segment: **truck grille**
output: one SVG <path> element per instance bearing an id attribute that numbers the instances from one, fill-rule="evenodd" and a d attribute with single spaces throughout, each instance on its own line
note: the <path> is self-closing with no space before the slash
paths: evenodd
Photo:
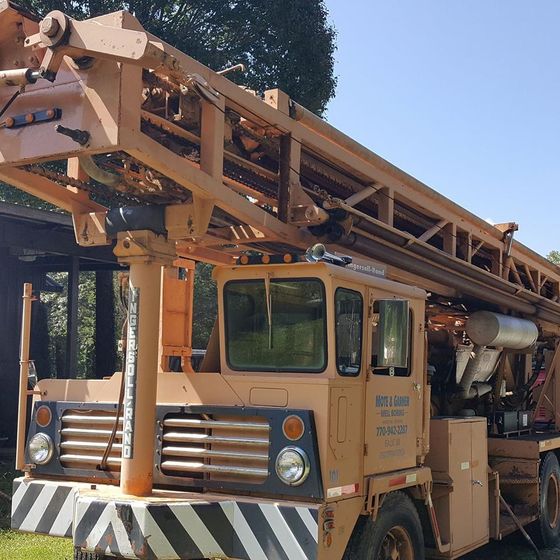
<path id="1" fill-rule="evenodd" d="M 113 427 L 116 415 L 116 410 L 96 410 L 68 409 L 62 414 L 61 425 L 60 462 L 64 468 L 95 469 L 101 461 L 109 440 Z M 116 471 L 120 470 L 122 442 L 122 417 L 121 417 L 113 446 L 107 462 L 107 470 Z"/>
<path id="2" fill-rule="evenodd" d="M 169 476 L 218 481 L 239 481 L 257 484 L 263 483 L 268 478 L 268 467 L 270 436 L 270 425 L 264 417 L 224 416 L 204 414 L 168 414 L 163 421 L 163 427 L 161 457 L 161 472 Z"/>

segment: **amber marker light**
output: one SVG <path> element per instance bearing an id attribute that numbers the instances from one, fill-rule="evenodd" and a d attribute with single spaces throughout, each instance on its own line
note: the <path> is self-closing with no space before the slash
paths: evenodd
<path id="1" fill-rule="evenodd" d="M 43 428 L 47 427 L 51 423 L 52 419 L 52 412 L 48 406 L 43 405 L 37 408 L 35 418 L 37 425 Z"/>
<path id="2" fill-rule="evenodd" d="M 292 262 L 293 260 L 293 258 L 291 254 L 285 254 L 283 257 L 283 259 L 284 263 L 288 264 Z"/>
<path id="3" fill-rule="evenodd" d="M 249 257 L 246 255 L 242 255 L 240 258 L 240 262 L 243 266 L 244 265 L 248 264 L 249 260 Z"/>
<path id="4" fill-rule="evenodd" d="M 286 418 L 283 423 L 282 429 L 284 434 L 286 438 L 292 441 L 296 441 L 300 439 L 303 435 L 305 430 L 305 426 L 303 420 L 299 416 L 295 415 L 291 415 Z"/>
<path id="5" fill-rule="evenodd" d="M 262 258 L 262 263 L 265 264 L 269 264 L 270 262 L 270 256 L 268 255 L 263 255 Z"/>

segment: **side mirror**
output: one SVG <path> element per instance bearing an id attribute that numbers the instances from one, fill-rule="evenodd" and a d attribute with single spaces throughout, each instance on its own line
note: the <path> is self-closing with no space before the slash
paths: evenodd
<path id="1" fill-rule="evenodd" d="M 34 390 L 36 386 L 38 381 L 36 368 L 34 362 L 35 361 L 29 361 L 28 378 L 28 382 L 29 386 Z"/>

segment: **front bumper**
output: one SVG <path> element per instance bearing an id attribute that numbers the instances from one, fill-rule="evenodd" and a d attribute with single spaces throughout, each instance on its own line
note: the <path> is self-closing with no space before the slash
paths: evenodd
<path id="1" fill-rule="evenodd" d="M 98 485 L 93 490 L 89 484 L 56 482 L 21 478 L 15 480 L 12 507 L 12 529 L 73 538 L 74 545 L 88 551 L 134 559 L 183 560 L 206 558 L 234 558 L 242 560 L 284 559 L 289 560 L 316 560 L 318 553 L 319 528 L 318 523 L 320 505 L 245 498 L 235 500 L 227 496 L 157 491 L 151 498 L 135 498 L 118 496 L 116 487 Z"/>

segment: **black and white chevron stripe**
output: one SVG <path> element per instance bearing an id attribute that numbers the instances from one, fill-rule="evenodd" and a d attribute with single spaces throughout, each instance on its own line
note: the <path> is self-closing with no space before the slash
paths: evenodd
<path id="1" fill-rule="evenodd" d="M 216 557 L 228 557 L 244 560 L 316 560 L 319 533 L 318 522 L 318 506 L 285 504 L 269 501 L 264 502 L 223 500 L 210 502 L 193 499 L 188 501 L 173 499 L 168 501 L 134 500 L 127 501 L 104 499 L 99 496 L 100 484 L 94 493 L 88 484 L 43 481 L 22 478 L 15 480 L 12 502 L 12 529 L 72 538 L 75 545 L 89 551 L 100 551 L 129 558 L 153 560 L 185 560 Z M 115 491 L 107 486 L 103 492 Z"/>
<path id="2" fill-rule="evenodd" d="M 47 481 L 37 482 L 22 478 L 14 481 L 11 514 L 11 529 L 27 532 L 33 532 L 63 537 L 72 537 L 72 532 L 73 513 L 75 496 L 79 488 L 74 484 L 66 484 L 46 482 Z"/>
<path id="3" fill-rule="evenodd" d="M 228 557 L 245 560 L 315 560 L 317 556 L 318 529 L 317 508 L 282 505 L 271 502 L 243 502 L 227 500 L 214 502 L 194 501 L 184 502 L 102 501 L 97 497 L 78 497 L 75 514 L 74 544 L 86 550 L 124 556 L 128 558 L 183 560 L 218 557 Z"/>

